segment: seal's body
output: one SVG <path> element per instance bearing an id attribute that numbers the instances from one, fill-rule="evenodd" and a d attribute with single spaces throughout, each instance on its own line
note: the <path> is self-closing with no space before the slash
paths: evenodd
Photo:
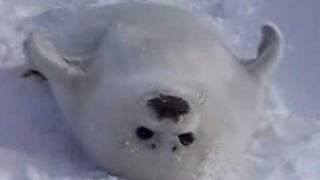
<path id="1" fill-rule="evenodd" d="M 210 179 L 220 179 L 223 173 L 236 167 L 241 159 L 241 154 L 250 140 L 258 122 L 261 105 L 263 101 L 263 90 L 266 83 L 266 77 L 278 57 L 280 46 L 279 32 L 271 25 L 264 25 L 263 36 L 257 58 L 241 63 L 223 44 L 222 37 L 211 23 L 186 11 L 177 8 L 160 5 L 135 3 L 127 3 L 101 7 L 90 7 L 73 10 L 55 10 L 43 14 L 36 21 L 42 23 L 41 31 L 33 32 L 25 42 L 25 52 L 34 68 L 46 77 L 69 124 L 86 151 L 93 160 L 112 174 L 132 180 L 196 180 L 201 176 L 203 164 L 209 156 L 213 158 L 215 176 Z"/>

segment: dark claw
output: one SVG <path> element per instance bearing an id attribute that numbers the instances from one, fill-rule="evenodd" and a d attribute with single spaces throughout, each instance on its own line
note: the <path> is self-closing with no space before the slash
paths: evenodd
<path id="1" fill-rule="evenodd" d="M 35 77 L 39 78 L 41 81 L 47 81 L 47 79 L 43 74 L 38 71 L 31 69 L 29 70 L 28 70 L 22 74 L 22 78 L 26 78 Z"/>

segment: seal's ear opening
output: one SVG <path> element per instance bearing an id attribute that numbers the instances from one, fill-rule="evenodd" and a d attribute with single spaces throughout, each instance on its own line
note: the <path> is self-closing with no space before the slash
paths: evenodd
<path id="1" fill-rule="evenodd" d="M 258 77 L 260 78 L 264 78 L 270 76 L 275 68 L 282 57 L 283 49 L 283 38 L 281 33 L 277 27 L 274 24 L 271 23 L 263 25 L 262 30 L 262 38 L 258 48 L 257 56 L 256 58 L 243 61 L 243 62 L 246 67 L 253 75 Z"/>
<path id="2" fill-rule="evenodd" d="M 85 75 L 86 70 L 83 64 L 86 61 L 83 59 L 74 59 L 65 57 L 60 54 L 55 47 L 45 36 L 45 35 L 39 32 L 34 32 L 29 35 L 24 44 L 24 51 L 27 58 L 33 67 L 49 80 L 60 80 L 65 79 L 71 77 L 77 77 Z"/>

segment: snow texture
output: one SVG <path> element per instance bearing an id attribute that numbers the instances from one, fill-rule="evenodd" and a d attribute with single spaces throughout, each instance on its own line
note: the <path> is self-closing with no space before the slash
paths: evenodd
<path id="1" fill-rule="evenodd" d="M 84 155 L 79 151 L 66 126 L 46 83 L 20 78 L 27 66 L 22 51 L 22 43 L 31 28 L 28 22 L 32 17 L 54 7 L 75 7 L 84 5 L 99 6 L 119 2 L 126 2 L 130 0 L 66 0 L 62 1 L 36 0 L 0 0 L 0 137 L 0 180 L 86 180 L 90 179 L 103 180 L 116 180 L 117 178 L 109 176 L 103 171 L 88 163 Z M 309 119 L 297 116 L 284 105 L 275 88 L 271 88 L 269 92 L 265 118 L 256 134 L 255 140 L 248 149 L 247 157 L 254 162 L 257 174 L 256 180 L 320 180 L 320 121 L 316 119 Z M 184 8 L 212 19 L 221 29 L 227 33 L 234 51 L 245 56 L 252 56 L 258 41 L 258 30 L 254 33 L 248 33 L 257 28 L 263 22 L 263 18 L 258 17 L 256 10 L 259 5 L 258 1 L 248 0 L 140 0 L 140 2 L 152 2 L 170 4 Z M 210 164 L 204 167 L 207 172 L 204 180 L 211 179 Z"/>

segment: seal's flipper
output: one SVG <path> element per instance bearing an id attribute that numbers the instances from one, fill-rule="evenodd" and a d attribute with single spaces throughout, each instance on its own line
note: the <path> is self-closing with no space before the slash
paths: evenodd
<path id="1" fill-rule="evenodd" d="M 26 71 L 21 75 L 22 77 L 23 78 L 27 78 L 36 77 L 41 81 L 47 81 L 47 78 L 42 74 L 38 71 L 31 69 L 30 69 Z"/>
<path id="2" fill-rule="evenodd" d="M 262 39 L 260 43 L 258 48 L 257 57 L 253 59 L 247 60 L 244 61 L 245 66 L 256 76 L 264 77 L 269 75 L 270 74 L 271 74 L 274 69 L 274 68 L 278 63 L 281 58 L 283 50 L 283 38 L 281 33 L 277 27 L 274 24 L 270 23 L 269 24 L 265 24 L 262 28 Z"/>
<path id="3" fill-rule="evenodd" d="M 45 35 L 40 32 L 33 32 L 26 40 L 24 46 L 24 50 L 26 55 L 32 66 L 43 75 L 50 80 L 50 79 L 54 80 L 74 77 L 85 76 L 85 68 L 80 64 L 86 60 L 82 59 L 74 59 L 62 56 L 57 50 L 53 44 L 47 39 L 46 39 Z"/>

